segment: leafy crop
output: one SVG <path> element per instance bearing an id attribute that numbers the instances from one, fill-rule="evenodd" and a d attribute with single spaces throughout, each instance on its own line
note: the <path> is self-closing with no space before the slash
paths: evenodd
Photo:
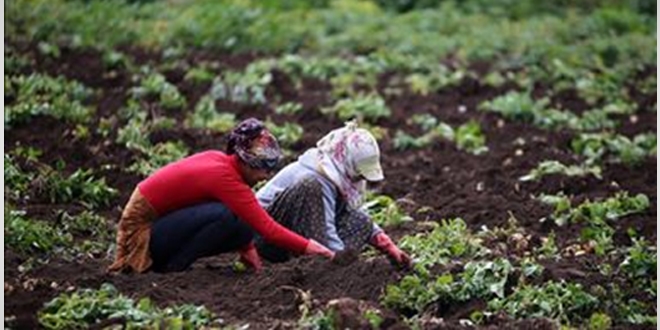
<path id="1" fill-rule="evenodd" d="M 398 226 L 405 222 L 414 220 L 410 216 L 403 212 L 397 204 L 391 197 L 384 195 L 377 195 L 369 193 L 363 207 L 368 213 L 374 222 L 381 226 Z"/>
<path id="2" fill-rule="evenodd" d="M 294 145 L 303 136 L 304 130 L 301 126 L 295 123 L 287 122 L 283 123 L 282 125 L 278 125 L 268 119 L 265 124 L 270 131 L 276 138 L 279 143 L 285 147 L 289 147 Z"/>
<path id="3" fill-rule="evenodd" d="M 189 151 L 183 142 L 178 141 L 174 142 L 168 141 L 166 142 L 159 143 L 147 149 L 144 156 L 128 167 L 128 171 L 140 174 L 145 176 L 149 175 L 158 169 L 170 163 L 186 157 Z"/>
<path id="4" fill-rule="evenodd" d="M 459 149 L 467 151 L 475 155 L 479 155 L 484 153 L 488 151 L 488 147 L 485 144 L 485 137 L 481 131 L 480 125 L 475 121 L 470 121 L 462 125 L 457 128 L 455 132 L 455 141 Z"/>
<path id="5" fill-rule="evenodd" d="M 79 328 L 86 328 L 107 319 L 120 318 L 125 322 L 126 329 L 160 328 L 195 329 L 210 325 L 213 321 L 214 315 L 204 307 L 186 304 L 162 309 L 158 307 L 148 298 L 143 298 L 136 302 L 120 293 L 110 283 L 104 283 L 98 290 L 88 289 L 82 289 L 70 294 L 63 294 L 46 303 L 43 309 L 38 312 L 39 324 L 48 329 Z"/>
<path id="6" fill-rule="evenodd" d="M 587 166 L 583 164 L 579 165 L 565 165 L 558 161 L 550 160 L 552 161 L 544 161 L 538 164 L 536 168 L 532 169 L 529 174 L 526 175 L 519 178 L 520 181 L 536 181 L 547 175 L 555 174 L 559 174 L 571 177 L 577 176 L 580 177 L 591 175 L 597 178 L 601 179 L 601 168 L 598 166 Z"/>
<path id="7" fill-rule="evenodd" d="M 428 274 L 423 274 L 406 275 L 397 285 L 388 285 L 383 300 L 386 305 L 394 308 L 414 310 L 421 313 L 431 302 L 438 302 L 449 305 L 470 300 L 476 298 L 488 298 L 492 296 L 503 298 L 505 287 L 509 276 L 513 271 L 513 267 L 507 259 L 498 258 L 493 261 L 471 261 L 465 265 L 462 272 L 455 277 L 451 274 L 447 273 L 434 278 Z"/>
<path id="8" fill-rule="evenodd" d="M 81 254 L 98 255 L 104 256 L 114 242 L 114 230 L 107 219 L 93 212 L 87 210 L 75 215 L 71 215 L 66 212 L 61 212 L 58 216 L 58 222 L 62 228 L 60 230 L 68 235 L 72 235 L 77 238 L 84 238 L 76 240 L 76 245 L 71 249 L 67 250 L 68 254 L 77 255 Z"/>
<path id="9" fill-rule="evenodd" d="M 656 155 L 657 141 L 657 136 L 653 133 L 639 134 L 631 139 L 622 135 L 615 135 L 608 133 L 582 133 L 571 141 L 571 147 L 576 154 L 584 156 L 587 164 L 597 164 L 607 160 L 614 162 L 620 162 L 631 167 L 643 161 L 647 156 Z"/>
<path id="10" fill-rule="evenodd" d="M 105 178 L 96 179 L 91 169 L 79 169 L 67 176 L 63 175 L 61 171 L 64 166 L 60 165 L 54 170 L 48 166 L 41 170 L 37 179 L 37 187 L 40 193 L 48 197 L 51 203 L 62 203 L 77 202 L 91 208 L 110 205 L 110 203 L 117 194 L 117 190 L 108 186 L 105 181 Z"/>
<path id="11" fill-rule="evenodd" d="M 633 239 L 633 245 L 627 249 L 627 253 L 625 258 L 619 267 L 622 272 L 631 278 L 638 278 L 644 280 L 655 279 L 657 272 L 657 248 L 649 245 L 649 242 L 643 239 Z"/>
<path id="12" fill-rule="evenodd" d="M 221 113 L 217 111 L 215 104 L 215 99 L 209 95 L 204 95 L 198 102 L 195 107 L 194 111 L 190 114 L 186 120 L 186 125 L 190 127 L 199 128 L 206 128 L 220 132 L 229 132 L 236 124 L 236 119 L 234 114 L 230 113 Z"/>
<path id="13" fill-rule="evenodd" d="M 53 251 L 56 247 L 70 245 L 73 237 L 69 234 L 65 234 L 58 230 L 58 228 L 43 221 L 38 221 L 31 219 L 26 216 L 24 211 L 16 210 L 5 202 L 4 227 L 5 246 L 10 248 L 23 254 L 46 253 Z"/>
<path id="14" fill-rule="evenodd" d="M 421 148 L 428 146 L 437 138 L 443 138 L 447 140 L 455 142 L 458 149 L 467 151 L 475 155 L 479 155 L 488 151 L 488 147 L 485 144 L 486 139 L 481 130 L 479 123 L 472 120 L 462 125 L 455 129 L 443 122 L 438 123 L 433 127 L 431 123 L 437 122 L 433 116 L 429 117 L 414 117 L 413 120 L 429 131 L 418 137 L 413 137 L 400 130 L 396 134 L 393 141 L 394 147 L 398 149 Z"/>
<path id="15" fill-rule="evenodd" d="M 411 92 L 426 96 L 431 92 L 436 92 L 447 86 L 457 85 L 459 83 L 465 78 L 466 72 L 462 70 L 456 70 L 452 71 L 444 65 L 439 64 L 435 66 L 430 66 L 428 71 L 423 73 L 419 72 L 413 73 L 407 76 L 405 80 L 409 85 Z"/>
<path id="16" fill-rule="evenodd" d="M 539 200 L 547 204 L 552 205 L 555 209 L 551 216 L 557 225 L 561 226 L 567 223 L 585 223 L 587 226 L 582 229 L 581 236 L 582 240 L 595 243 L 594 249 L 597 254 L 603 254 L 613 247 L 613 241 L 614 229 L 609 225 L 608 221 L 612 221 L 627 215 L 642 212 L 650 206 L 650 202 L 647 196 L 643 194 L 639 194 L 633 197 L 629 197 L 627 192 L 621 192 L 601 202 L 595 202 L 587 201 L 572 209 L 570 199 L 562 194 L 560 195 L 543 195 L 539 197 Z"/>
<path id="17" fill-rule="evenodd" d="M 302 104 L 295 102 L 286 102 L 288 103 L 281 104 L 277 106 L 274 110 L 276 114 L 280 114 L 291 115 L 295 114 L 299 112 L 303 109 Z"/>
<path id="18" fill-rule="evenodd" d="M 30 118 L 37 115 L 47 115 L 75 123 L 83 123 L 89 120 L 94 110 L 84 104 L 92 95 L 92 91 L 80 83 L 73 81 L 69 81 L 62 77 L 55 78 L 41 74 L 33 74 L 26 76 L 5 77 L 5 96 L 14 102 L 9 102 L 5 108 L 5 127 L 8 128 L 16 124 L 25 122 Z"/>
<path id="19" fill-rule="evenodd" d="M 20 167 L 15 163 L 14 158 L 8 154 L 4 154 L 4 180 L 6 197 L 10 196 L 15 199 L 19 199 L 28 188 L 34 177 L 33 173 L 22 171 Z"/>
<path id="20" fill-rule="evenodd" d="M 554 206 L 555 210 L 552 216 L 558 225 L 562 225 L 568 222 L 576 223 L 581 221 L 602 223 L 608 220 L 615 220 L 621 217 L 632 214 L 642 212 L 650 206 L 650 199 L 644 194 L 638 194 L 633 197 L 629 197 L 626 191 L 618 193 L 614 196 L 600 202 L 596 202 L 586 201 L 575 208 L 571 208 L 570 201 L 567 196 L 559 195 L 542 195 L 539 199 L 543 202 Z"/>
<path id="21" fill-rule="evenodd" d="M 602 109 L 594 109 L 584 112 L 580 117 L 572 112 L 549 108 L 550 100 L 546 97 L 536 100 L 532 99 L 530 92 L 521 92 L 513 91 L 506 94 L 484 102 L 479 105 L 479 110 L 497 113 L 508 119 L 521 121 L 529 123 L 545 129 L 556 129 L 567 128 L 578 131 L 591 131 L 595 130 L 615 127 L 616 123 L 608 117 L 609 114 L 614 113 L 618 110 L 615 105 L 605 107 Z"/>
<path id="22" fill-rule="evenodd" d="M 238 103 L 247 104 L 264 104 L 267 102 L 266 95 L 266 88 L 272 80 L 272 75 L 269 71 L 263 70 L 260 67 L 251 65 L 243 72 L 228 71 L 223 73 L 221 77 L 214 79 L 210 94 L 215 100 L 226 100 Z"/>
<path id="23" fill-rule="evenodd" d="M 412 236 L 406 236 L 401 239 L 399 244 L 402 249 L 409 251 L 411 255 L 415 260 L 417 268 L 427 268 L 437 264 L 444 264 L 455 258 L 466 258 L 482 256 L 488 254 L 489 251 L 482 245 L 482 240 L 471 232 L 463 220 L 459 218 L 442 220 L 440 224 L 432 223 L 434 228 L 431 232 Z"/>
<path id="24" fill-rule="evenodd" d="M 132 88 L 131 92 L 134 98 L 139 99 L 152 98 L 156 98 L 160 104 L 166 109 L 176 109 L 184 107 L 186 104 L 185 98 L 181 95 L 176 86 L 168 82 L 162 74 L 155 72 L 147 72 L 144 77 L 140 78 L 140 86 Z"/>
<path id="25" fill-rule="evenodd" d="M 545 283 L 541 286 L 524 285 L 517 288 L 513 294 L 503 298 L 496 298 L 490 301 L 488 305 L 489 310 L 496 311 L 504 311 L 509 315 L 516 318 L 546 317 L 559 320 L 564 324 L 579 323 L 585 315 L 590 315 L 595 312 L 598 305 L 598 299 L 582 289 L 580 284 L 550 281 Z"/>
<path id="26" fill-rule="evenodd" d="M 323 114 L 334 114 L 340 119 L 344 120 L 357 119 L 360 121 L 375 121 L 380 118 L 384 117 L 388 117 L 391 115 L 391 111 L 386 105 L 384 100 L 377 94 L 374 93 L 370 94 L 359 94 L 354 97 L 341 99 L 332 106 L 320 109 Z"/>

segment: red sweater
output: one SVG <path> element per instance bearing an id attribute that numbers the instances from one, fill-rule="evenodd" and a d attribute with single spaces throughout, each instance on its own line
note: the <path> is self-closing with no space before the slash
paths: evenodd
<path id="1" fill-rule="evenodd" d="M 138 184 L 138 188 L 143 196 L 148 200 L 159 216 L 164 215 L 175 210 L 205 202 L 218 201 L 222 203 L 240 219 L 248 224 L 267 241 L 294 252 L 303 253 L 308 244 L 308 240 L 290 231 L 273 220 L 270 216 L 259 204 L 253 192 L 241 177 L 236 156 L 227 155 L 219 151 L 206 151 L 191 156 L 170 164 L 160 169 Z"/>

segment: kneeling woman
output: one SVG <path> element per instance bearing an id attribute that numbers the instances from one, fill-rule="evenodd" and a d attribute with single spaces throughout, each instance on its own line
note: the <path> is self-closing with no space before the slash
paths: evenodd
<path id="1" fill-rule="evenodd" d="M 128 271 L 143 272 L 150 269 L 162 272 L 186 270 L 196 259 L 232 251 L 239 251 L 243 261 L 258 270 L 262 266 L 252 242 L 253 231 L 272 244 L 297 254 L 318 254 L 332 258 L 334 253 L 313 240 L 309 240 L 290 231 L 273 220 L 260 206 L 250 187 L 267 178 L 276 165 L 281 155 L 277 142 L 260 121 L 251 118 L 239 124 L 230 134 L 226 154 L 219 151 L 206 151 L 191 156 L 165 166 L 138 184 L 124 209 L 118 225 L 117 249 L 114 263 L 109 267 L 109 271 Z"/>
<path id="2" fill-rule="evenodd" d="M 367 130 L 358 128 L 356 122 L 348 122 L 345 127 L 332 131 L 320 140 L 315 148 L 309 149 L 294 162 L 285 167 L 257 192 L 257 197 L 260 203 L 274 219 L 284 226 L 305 237 L 316 240 L 336 252 L 348 249 L 360 251 L 368 242 L 402 266 L 410 266 L 411 261 L 409 256 L 398 248 L 379 226 L 372 222 L 369 216 L 362 210 L 366 181 L 380 181 L 384 178 L 380 163 L 380 152 L 376 139 Z M 260 256 L 272 261 L 285 261 L 291 256 L 288 252 L 257 237 L 257 245 Z"/>

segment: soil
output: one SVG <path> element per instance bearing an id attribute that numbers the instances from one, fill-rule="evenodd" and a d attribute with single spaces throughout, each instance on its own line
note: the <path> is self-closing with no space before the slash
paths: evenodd
<path id="1" fill-rule="evenodd" d="M 382 161 L 387 180 L 370 188 L 405 202 L 405 207 L 417 221 L 462 217 L 473 230 L 506 226 L 512 216 L 531 238 L 532 248 L 553 230 L 560 248 L 577 240 L 579 233 L 572 226 L 560 227 L 538 220 L 549 215 L 552 210 L 534 200 L 532 196 L 563 191 L 579 200 L 604 197 L 622 189 L 634 194 L 645 192 L 653 203 L 647 212 L 618 219 L 616 244 L 630 244 L 625 231 L 630 227 L 652 242 L 657 238 L 656 157 L 632 168 L 617 164 L 607 164 L 601 179 L 549 176 L 539 182 L 523 183 L 517 180 L 542 161 L 552 159 L 572 164 L 580 161 L 570 151 L 571 132 L 543 130 L 526 124 L 502 121 L 498 116 L 476 111 L 478 104 L 513 87 L 494 88 L 483 85 L 473 79 L 467 79 L 459 85 L 425 96 L 409 93 L 385 97 L 393 116 L 379 120 L 377 124 L 394 132 L 399 129 L 418 134 L 415 127 L 402 125 L 412 114 L 428 112 L 453 126 L 472 119 L 479 122 L 487 139 L 488 153 L 478 157 L 457 149 L 453 143 L 438 141 L 421 150 L 395 150 L 390 139 L 381 140 Z M 36 314 L 46 301 L 71 288 L 96 287 L 105 282 L 113 283 L 122 293 L 136 298 L 147 296 L 162 306 L 178 303 L 203 304 L 230 324 L 251 323 L 250 329 L 292 328 L 301 315 L 302 294 L 310 294 L 315 309 L 334 299 L 349 298 L 377 305 L 385 287 L 405 275 L 406 271 L 393 267 L 385 257 L 359 258 L 351 252 L 335 263 L 313 258 L 298 258 L 283 264 L 267 264 L 262 273 L 237 273 L 230 267 L 236 255 L 225 255 L 198 261 L 190 271 L 173 274 L 106 274 L 105 269 L 112 261 L 108 258 L 87 258 L 70 262 L 53 255 L 49 263 L 23 273 L 17 270 L 27 257 L 5 248 L 5 315 L 15 317 L 5 324 L 14 329 L 39 329 Z M 5 153 L 19 146 L 32 146 L 42 150 L 41 162 L 52 166 L 60 159 L 66 162 L 64 172 L 70 173 L 80 168 L 92 168 L 121 194 L 112 205 L 96 211 L 115 222 L 140 177 L 123 172 L 139 155 L 113 142 L 117 130 L 125 123 L 116 118 L 111 135 L 106 138 L 90 129 L 90 138 L 80 140 L 73 135 L 74 126 L 46 117 L 36 117 L 27 123 L 5 131 Z M 99 51 L 62 48 L 60 59 L 42 57 L 33 45 L 10 41 L 9 45 L 34 60 L 34 66 L 23 69 L 23 73 L 39 72 L 74 79 L 98 91 L 88 103 L 97 109 L 93 124 L 104 118 L 115 117 L 125 102 L 132 84 L 130 73 L 123 69 L 106 69 Z M 274 79 L 266 95 L 303 104 L 304 111 L 294 115 L 278 115 L 273 112 L 274 104 L 260 106 L 218 102 L 218 108 L 236 114 L 240 120 L 248 117 L 271 118 L 276 122 L 292 121 L 304 126 L 304 137 L 291 148 L 296 155 L 312 146 L 325 133 L 342 125 L 340 120 L 322 115 L 317 109 L 329 104 L 330 85 L 307 79 L 299 90 L 283 72 L 273 72 Z M 194 152 L 209 149 L 224 149 L 224 135 L 184 127 L 182 123 L 186 113 L 208 89 L 208 84 L 193 84 L 182 79 L 184 71 L 174 68 L 163 72 L 168 80 L 176 85 L 186 98 L 189 106 L 172 112 L 155 107 L 152 114 L 172 116 L 178 122 L 173 129 L 155 132 L 151 136 L 152 141 L 181 140 Z M 588 259 L 575 257 L 545 264 L 544 280 L 570 279 L 589 285 L 613 279 L 599 275 L 593 264 L 602 261 L 592 254 Z M 182 60 L 190 65 L 201 61 L 216 62 L 220 68 L 240 69 L 263 54 L 230 55 L 191 50 Z M 460 327 L 459 320 L 485 305 L 483 301 L 472 301 L 463 306 L 453 306 L 432 316 L 444 321 L 427 323 L 430 329 L 450 329 Z M 15 202 L 30 215 L 45 221 L 55 221 L 57 210 L 80 211 L 76 204 L 54 205 L 39 199 Z M 656 130 L 656 112 L 642 111 L 634 123 L 623 119 L 620 132 L 629 135 Z M 552 322 L 540 319 L 518 321 L 505 320 L 483 326 L 487 328 L 554 328 Z M 122 49 L 134 63 L 158 65 L 166 61 L 156 52 L 126 47 Z M 554 95 L 551 101 L 579 113 L 587 106 L 573 90 Z M 423 230 L 413 223 L 397 228 L 384 228 L 396 238 Z M 634 94 L 635 101 L 647 109 L 656 95 Z M 378 88 L 382 91 L 392 73 L 382 75 Z M 399 319 L 386 324 L 391 328 L 403 327 Z M 655 75 L 654 67 L 644 70 Z M 464 105 L 468 111 L 458 111 Z"/>

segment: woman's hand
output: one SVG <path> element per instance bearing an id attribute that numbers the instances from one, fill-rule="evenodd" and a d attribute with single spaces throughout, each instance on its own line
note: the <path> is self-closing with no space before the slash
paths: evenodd
<path id="1" fill-rule="evenodd" d="M 313 239 L 309 239 L 309 243 L 306 248 L 304 252 L 304 254 L 309 255 L 321 255 L 331 259 L 334 258 L 334 252 L 333 252 Z"/>
<path id="2" fill-rule="evenodd" d="M 255 272 L 260 272 L 263 268 L 261 259 L 254 244 L 250 242 L 250 244 L 243 248 L 239 251 L 240 257 L 240 261 L 249 268 L 253 268 Z"/>
<path id="3" fill-rule="evenodd" d="M 397 247 L 395 243 L 391 239 L 388 235 L 383 232 L 380 232 L 371 239 L 371 244 L 387 255 L 400 266 L 408 268 L 412 267 L 412 260 L 409 255 Z"/>

